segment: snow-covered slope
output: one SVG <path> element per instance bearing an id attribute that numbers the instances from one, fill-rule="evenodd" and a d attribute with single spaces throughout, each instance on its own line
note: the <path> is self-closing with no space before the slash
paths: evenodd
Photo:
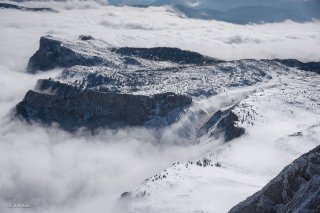
<path id="1" fill-rule="evenodd" d="M 125 69 L 129 71 L 147 69 L 151 70 L 162 69 L 170 67 L 175 67 L 181 64 L 199 64 L 199 65 L 216 62 L 217 60 L 209 57 L 205 57 L 197 53 L 182 50 L 174 48 L 152 48 L 148 49 L 144 48 L 132 48 L 128 47 L 122 48 L 110 45 L 102 40 L 95 39 L 91 36 L 81 35 L 79 39 L 73 42 L 49 36 L 41 37 L 39 50 L 31 57 L 27 67 L 28 72 L 34 73 L 38 71 L 44 71 L 61 67 L 66 68 L 78 65 L 93 67 L 98 66 L 102 66 L 116 71 Z"/>
<path id="2" fill-rule="evenodd" d="M 282 169 L 282 165 L 290 162 L 292 156 L 299 155 L 313 148 L 320 143 L 319 139 L 320 133 L 320 101 L 319 75 L 291 69 L 288 73 L 281 71 L 270 73 L 273 77 L 270 83 L 260 88 L 242 100 L 233 110 L 241 119 L 238 124 L 246 129 L 246 135 L 227 144 L 222 144 L 216 141 L 212 141 L 214 144 L 212 150 L 192 162 L 181 162 L 148 179 L 133 191 L 123 194 L 120 202 L 126 203 L 131 212 L 226 212 L 238 202 L 257 191 Z"/>
<path id="3" fill-rule="evenodd" d="M 273 73 L 290 71 L 286 61 L 278 60 L 243 60 L 227 62 L 215 59 L 196 53 L 175 48 L 161 47 L 146 48 L 116 47 L 109 45 L 101 40 L 97 40 L 90 36 L 82 36 L 77 40 L 73 42 L 47 36 L 41 38 L 39 50 L 29 60 L 27 71 L 33 73 L 58 68 L 66 68 L 59 77 L 39 80 L 35 91 L 29 91 L 22 102 L 18 104 L 16 110 L 17 114 L 28 120 L 39 120 L 48 124 L 56 122 L 66 129 L 74 129 L 78 127 L 87 127 L 91 129 L 108 126 L 135 126 L 148 125 L 164 126 L 175 122 L 194 100 L 206 98 L 233 89 L 241 89 L 255 84 L 270 81 Z M 221 130 L 225 130 L 225 137 L 226 141 L 241 135 L 241 131 L 233 127 L 233 121 L 238 120 L 237 116 L 228 110 L 215 109 L 207 114 L 208 119 L 199 124 L 199 135 L 205 134 L 216 135 L 218 130 L 212 129 L 215 125 Z M 298 62 L 301 68 L 318 72 L 319 67 L 318 62 L 309 67 L 309 63 Z M 296 63 L 288 64 L 295 67 Z M 199 112 L 194 117 L 200 117 Z"/>
<path id="4" fill-rule="evenodd" d="M 303 155 L 282 170 L 279 175 L 272 180 L 261 190 L 248 198 L 230 210 L 230 213 L 244 213 L 267 212 L 297 212 L 301 213 L 318 212 L 320 211 L 320 169 L 320 145 L 318 147 Z"/>

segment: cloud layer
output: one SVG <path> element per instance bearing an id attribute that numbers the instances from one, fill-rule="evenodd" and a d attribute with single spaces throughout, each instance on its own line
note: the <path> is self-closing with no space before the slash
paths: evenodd
<path id="1" fill-rule="evenodd" d="M 307 61 L 319 61 L 320 51 L 318 45 L 320 41 L 320 23 L 316 21 L 307 23 L 283 22 L 285 23 L 240 26 L 216 21 L 208 21 L 188 19 L 166 7 L 158 8 L 138 8 L 103 6 L 94 2 L 81 2 L 71 1 L 67 3 L 51 2 L 34 3 L 30 1 L 22 4 L 26 6 L 49 6 L 58 9 L 60 13 L 18 11 L 14 10 L 0 10 L 0 76 L 0 201 L 0 212 L 8 212 L 8 202 L 26 202 L 34 207 L 29 211 L 50 212 L 110 212 L 113 203 L 123 191 L 130 189 L 146 178 L 168 167 L 172 162 L 188 160 L 200 156 L 209 146 L 176 145 L 180 138 L 173 139 L 169 131 L 160 141 L 158 133 L 143 129 L 126 129 L 115 132 L 109 131 L 102 131 L 94 137 L 84 132 L 72 135 L 55 128 L 44 128 L 11 120 L 10 110 L 20 101 L 28 90 L 33 88 L 37 79 L 57 75 L 59 70 L 44 74 L 32 76 L 24 73 L 29 57 L 37 50 L 40 36 L 47 34 L 72 40 L 82 34 L 88 34 L 106 41 L 114 45 L 143 47 L 162 46 L 178 47 L 195 51 L 217 58 L 229 60 L 245 58 L 295 58 Z M 17 209 L 9 212 L 27 211 Z"/>
<path id="2" fill-rule="evenodd" d="M 0 65 L 8 65 L 16 69 L 23 69 L 27 62 L 28 57 L 32 55 L 38 47 L 39 38 L 43 35 L 50 34 L 58 37 L 75 39 L 79 34 L 89 34 L 115 45 L 124 46 L 137 46 L 142 47 L 163 46 L 178 47 L 195 51 L 214 57 L 228 60 L 248 58 L 295 58 L 305 61 L 319 61 L 320 51 L 317 47 L 320 42 L 320 22 L 296 23 L 289 21 L 281 23 L 254 25 L 236 25 L 223 22 L 198 20 L 185 18 L 179 14 L 174 13 L 172 9 L 163 7 L 139 8 L 103 6 L 93 9 L 93 7 L 85 9 L 61 9 L 64 3 L 50 2 L 39 6 L 51 6 L 59 9 L 60 13 L 32 12 L 24 12 L 13 10 L 0 10 L 1 39 L 0 44 L 2 48 L 0 59 Z M 32 6 L 36 3 L 31 2 L 23 5 Z M 96 5 L 96 3 L 85 2 L 90 5 Z"/>

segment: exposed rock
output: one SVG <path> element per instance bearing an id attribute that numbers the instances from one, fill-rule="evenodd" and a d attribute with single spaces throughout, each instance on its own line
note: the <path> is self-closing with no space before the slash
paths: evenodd
<path id="1" fill-rule="evenodd" d="M 227 10 L 222 10 L 220 11 L 215 9 L 203 8 L 197 8 L 179 5 L 175 5 L 174 8 L 185 15 L 190 18 L 204 19 L 213 20 L 218 20 L 238 24 L 261 23 L 266 23 L 281 22 L 290 19 L 298 22 L 307 21 L 320 16 L 317 14 L 311 14 L 310 9 L 308 12 L 304 11 L 309 15 L 303 15 L 294 9 L 288 7 L 288 6 L 282 7 L 251 5 L 235 7 L 231 9 Z M 230 5 L 234 5 L 234 2 L 230 3 Z"/>
<path id="2" fill-rule="evenodd" d="M 235 123 L 238 119 L 237 115 L 231 111 L 229 111 L 227 115 L 221 119 L 217 125 L 217 129 L 220 131 L 224 131 L 224 140 L 227 142 L 235 138 L 239 137 L 244 134 L 245 130 L 244 128 L 236 126 Z"/>
<path id="3" fill-rule="evenodd" d="M 212 96 L 230 89 L 249 86 L 272 78 L 271 72 L 291 68 L 285 67 L 277 62 L 265 60 L 243 60 L 226 62 L 217 60 L 197 53 L 173 48 L 162 47 L 150 48 L 116 47 L 89 35 L 81 35 L 76 41 L 69 41 L 49 36 L 41 37 L 39 50 L 30 58 L 27 70 L 31 73 L 53 69 L 59 67 L 64 69 L 61 74 L 53 79 L 39 80 L 35 91 L 29 91 L 22 102 L 17 105 L 16 113 L 29 121 L 38 121 L 48 124 L 55 122 L 65 129 L 72 130 L 82 127 L 93 129 L 101 127 L 140 126 L 157 127 L 169 125 L 176 121 L 191 103 L 193 98 L 203 98 Z M 199 136 L 206 134 L 213 137 L 224 136 L 225 142 L 241 136 L 245 130 L 234 125 L 238 117 L 230 111 L 218 111 L 206 124 L 200 123 Z"/>
<path id="4" fill-rule="evenodd" d="M 89 90 L 80 90 L 68 85 L 47 80 L 40 80 L 39 84 L 41 89 L 48 88 L 47 93 L 32 91 L 28 91 L 22 102 L 17 105 L 16 110 L 17 114 L 22 116 L 29 121 L 34 120 L 38 120 L 46 124 L 58 123 L 63 128 L 67 130 L 74 130 L 80 127 L 85 127 L 89 129 L 95 129 L 101 127 L 109 127 L 114 128 L 126 126 L 144 126 L 148 121 L 148 126 L 155 126 L 168 125 L 176 120 L 187 106 L 191 104 L 192 100 L 189 96 L 183 95 L 179 95 L 172 93 L 156 94 L 152 96 L 135 95 L 115 93 L 106 93 Z"/>
<path id="5" fill-rule="evenodd" d="M 231 109 L 226 109 L 228 110 L 219 110 L 215 113 L 213 115 L 199 130 L 198 133 L 198 137 L 202 136 L 203 135 L 208 135 L 212 137 L 219 137 L 223 135 L 225 143 L 244 134 L 245 130 L 244 128 L 236 126 L 235 122 L 238 121 L 238 116 L 234 113 L 233 113 Z"/>
<path id="6" fill-rule="evenodd" d="M 272 180 L 261 190 L 237 205 L 230 210 L 229 213 L 265 213 L 269 212 L 282 213 L 288 212 L 297 213 L 313 213 L 320 212 L 320 145 L 318 147 L 303 155 L 296 160 L 281 171 L 279 175 Z"/>
<path id="7" fill-rule="evenodd" d="M 217 63 L 221 61 L 193 52 L 173 48 L 164 47 L 150 48 L 114 47 L 100 40 L 96 40 L 92 37 L 87 35 L 81 35 L 78 42 L 70 42 L 48 36 L 41 37 L 39 50 L 30 58 L 27 69 L 29 73 L 34 73 L 38 71 L 44 71 L 56 68 L 68 68 L 76 65 L 91 66 L 101 65 L 116 68 L 125 68 L 127 65 L 134 66 L 145 69 L 153 69 L 158 67 L 155 62 L 172 62 L 170 66 L 174 66 L 172 63 L 176 64 L 202 64 Z"/>
<path id="8" fill-rule="evenodd" d="M 293 67 L 302 70 L 314 72 L 320 74 L 320 62 L 306 62 L 306 63 L 299 61 L 295 59 L 275 59 L 272 61 L 281 62 L 279 63 L 286 65 L 284 66 Z"/>
<path id="9" fill-rule="evenodd" d="M 216 162 L 218 163 L 215 163 L 216 168 L 217 167 L 221 167 L 222 166 L 220 162 Z"/>
<path id="10" fill-rule="evenodd" d="M 112 50 L 118 54 L 128 56 L 133 56 L 149 60 L 162 61 L 168 61 L 181 64 L 207 64 L 214 63 L 218 62 L 218 60 L 208 57 L 201 55 L 201 54 L 189 51 L 182 50 L 177 48 L 162 47 L 148 48 L 140 48 L 125 47 L 121 48 L 116 48 Z"/>
<path id="11" fill-rule="evenodd" d="M 303 136 L 303 132 L 298 131 L 300 132 L 296 132 L 294 133 L 289 135 L 289 137 L 302 137 Z"/>
<path id="12" fill-rule="evenodd" d="M 79 39 L 83 41 L 93 40 L 94 38 L 92 36 L 88 35 L 81 35 L 80 34 Z"/>
<path id="13" fill-rule="evenodd" d="M 59 67 L 65 68 L 66 67 L 70 67 L 76 65 L 92 66 L 97 65 L 103 64 L 103 58 L 99 57 L 95 55 L 91 56 L 91 55 L 80 54 L 64 45 L 61 41 L 54 39 L 50 36 L 40 37 L 40 45 L 39 49 L 30 59 L 28 63 L 27 72 L 34 73 L 39 70 L 42 71 L 53 69 Z"/>
<path id="14" fill-rule="evenodd" d="M 121 194 L 121 198 L 128 198 L 132 196 L 132 193 L 130 192 L 124 192 Z"/>
<path id="15" fill-rule="evenodd" d="M 0 3 L 0 9 L 15 9 L 25 11 L 42 12 L 40 11 L 49 12 L 57 12 L 57 11 L 51 8 L 32 8 L 20 6 L 12 4 L 4 3 Z"/>

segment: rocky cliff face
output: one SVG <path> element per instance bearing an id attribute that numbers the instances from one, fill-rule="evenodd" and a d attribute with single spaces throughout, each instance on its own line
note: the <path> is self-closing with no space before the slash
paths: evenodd
<path id="1" fill-rule="evenodd" d="M 272 61 L 275 61 L 284 64 L 285 66 L 297 68 L 301 70 L 309 71 L 314 72 L 318 74 L 320 74 L 320 62 L 310 62 L 304 63 L 299 61 L 295 59 L 276 59 Z"/>
<path id="2" fill-rule="evenodd" d="M 199 137 L 203 135 L 208 135 L 208 136 L 217 138 L 221 136 L 221 134 L 226 142 L 238 137 L 239 137 L 244 134 L 245 130 L 244 128 L 236 126 L 235 124 L 238 120 L 238 116 L 230 109 L 226 109 L 228 110 L 219 110 L 211 116 L 209 120 L 199 129 L 198 133 L 198 137 Z"/>
<path id="3" fill-rule="evenodd" d="M 303 155 L 296 160 L 281 171 L 279 175 L 272 180 L 261 190 L 237 205 L 228 212 L 232 213 L 261 213 L 269 212 L 280 213 L 284 212 L 301 213 L 313 213 L 320 212 L 320 145 L 318 147 Z"/>
<path id="4" fill-rule="evenodd" d="M 143 126 L 148 122 L 149 126 L 153 126 L 157 127 L 170 124 L 174 122 L 188 105 L 190 105 L 192 100 L 189 96 L 170 93 L 157 94 L 150 96 L 111 93 L 102 93 L 90 90 L 81 91 L 77 91 L 65 85 L 61 85 L 56 94 L 49 94 L 30 91 L 26 94 L 25 99 L 16 106 L 17 112 L 27 120 L 38 120 L 46 124 L 56 122 L 63 128 L 69 130 L 75 130 L 80 127 L 86 127 L 90 129 L 94 129 L 107 126 L 113 128 L 128 126 Z"/>
<path id="5" fill-rule="evenodd" d="M 101 65 L 101 64 L 110 65 L 108 60 L 104 60 L 104 58 L 99 56 L 99 54 L 81 54 L 81 48 L 77 51 L 72 48 L 72 45 L 68 45 L 68 43 L 64 44 L 61 40 L 55 39 L 49 36 L 45 37 L 40 37 L 40 46 L 38 51 L 30 58 L 27 69 L 28 72 L 34 73 L 38 71 L 44 71 L 60 67 L 64 68 L 69 67 L 76 65 L 90 66 Z"/>
<path id="6" fill-rule="evenodd" d="M 59 12 L 55 10 L 50 8 L 42 7 L 42 8 L 40 7 L 34 8 L 19 6 L 14 4 L 4 3 L 0 3 L 0 9 L 12 9 L 24 11 L 41 12 Z"/>
<path id="7" fill-rule="evenodd" d="M 194 52 L 187 51 L 176 48 L 161 47 L 153 48 L 114 47 L 100 40 L 97 40 L 90 36 L 81 35 L 76 43 L 56 38 L 49 36 L 41 37 L 39 50 L 30 58 L 27 70 L 32 73 L 49 70 L 55 68 L 68 68 L 76 65 L 87 66 L 97 66 L 97 65 L 110 67 L 114 69 L 120 68 L 122 69 L 132 67 L 130 68 L 145 69 L 151 69 L 164 68 L 166 64 L 170 66 L 181 64 L 207 64 L 219 62 L 220 61 Z"/>

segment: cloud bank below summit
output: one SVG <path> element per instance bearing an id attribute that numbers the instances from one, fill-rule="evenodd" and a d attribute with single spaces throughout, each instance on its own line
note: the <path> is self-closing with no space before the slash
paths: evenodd
<path id="1" fill-rule="evenodd" d="M 196 20 L 187 18 L 175 13 L 172 9 L 165 7 L 135 8 L 129 7 L 100 6 L 96 8 L 61 9 L 62 2 L 54 2 L 54 8 L 60 8 L 58 13 L 40 12 L 36 13 L 13 10 L 0 10 L 1 39 L 0 44 L 2 48 L 0 59 L 0 64 L 5 65 L 9 63 L 13 66 L 18 66 L 12 63 L 12 54 L 20 63 L 20 71 L 25 67 L 28 59 L 37 49 L 40 36 L 47 34 L 67 39 L 74 39 L 81 34 L 87 34 L 115 45 L 122 46 L 152 47 L 161 46 L 176 47 L 199 52 L 206 55 L 225 60 L 232 60 L 248 58 L 294 58 L 304 61 L 320 61 L 320 51 L 318 47 L 320 40 L 320 21 L 315 21 L 304 23 L 297 23 L 290 21 L 280 23 L 264 24 L 238 25 L 217 21 Z M 40 7 L 51 6 L 52 2 L 42 2 Z M 22 4 L 27 6 L 34 3 Z"/>

